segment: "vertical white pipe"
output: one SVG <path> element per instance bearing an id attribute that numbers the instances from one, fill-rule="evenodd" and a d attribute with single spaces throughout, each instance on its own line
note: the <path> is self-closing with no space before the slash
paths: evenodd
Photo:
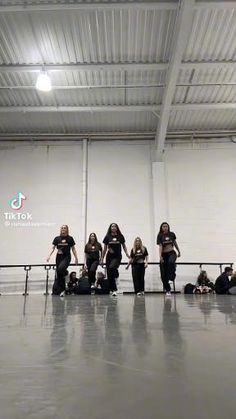
<path id="1" fill-rule="evenodd" d="M 83 139 L 83 157 L 82 178 L 82 234 L 83 246 L 85 246 L 87 238 L 87 199 L 88 179 L 88 139 Z"/>

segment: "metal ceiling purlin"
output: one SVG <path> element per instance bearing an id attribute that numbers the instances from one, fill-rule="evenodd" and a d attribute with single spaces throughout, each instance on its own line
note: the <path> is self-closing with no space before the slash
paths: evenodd
<path id="1" fill-rule="evenodd" d="M 158 120 L 154 115 L 159 115 L 162 101 L 164 109 L 162 113 L 159 147 L 161 152 L 164 147 L 165 133 L 171 126 L 171 120 L 180 129 L 195 127 L 196 114 L 196 126 L 200 126 L 200 115 L 204 115 L 205 127 L 218 129 L 227 127 L 227 121 L 230 127 L 235 128 L 235 88 L 229 88 L 236 84 L 235 71 L 236 66 L 234 45 L 235 33 L 236 1 L 198 1 L 188 0 L 153 2 L 138 1 L 118 2 L 113 1 L 72 3 L 53 0 L 7 0 L 3 6 L 0 0 L 1 39 L 6 40 L 1 47 L 0 82 L 0 111 L 1 119 L 14 112 L 15 124 L 13 128 L 21 132 L 27 129 L 26 120 L 29 130 L 57 131 L 63 125 L 61 129 L 74 131 L 88 129 L 76 120 L 88 118 L 87 124 L 89 128 L 102 132 L 108 123 L 110 129 L 125 131 L 125 129 L 155 130 Z M 183 54 L 182 38 L 180 52 L 176 53 L 176 44 L 171 58 L 171 43 L 174 38 L 173 31 L 175 17 L 179 4 L 191 4 L 194 12 L 194 23 L 188 44 Z M 53 90 L 49 96 L 34 92 L 36 77 L 42 66 L 49 72 L 52 78 Z M 54 118 L 52 124 L 45 112 L 51 112 L 50 117 Z M 182 31 L 186 30 L 189 22 L 184 22 Z M 36 37 L 31 29 L 31 23 L 34 26 Z M 109 112 L 109 122 L 106 121 L 106 112 Z M 194 79 L 189 78 L 194 68 Z M 127 113 L 127 120 L 124 124 L 124 113 Z M 126 90 L 125 99 L 121 89 Z M 78 28 L 73 28 L 78 19 Z M 47 39 L 51 46 L 47 49 Z M 63 112 L 64 121 L 59 115 Z M 40 59 L 40 50 L 44 53 Z M 166 90 L 163 102 L 164 86 Z M 45 15 L 45 22 L 41 20 Z M 175 54 L 179 55 L 175 61 Z M 34 117 L 34 124 L 30 122 Z"/>
<path id="2" fill-rule="evenodd" d="M 167 80 L 160 112 L 160 118 L 158 124 L 155 141 L 156 159 L 158 161 L 162 160 L 163 153 L 171 106 L 175 91 L 179 71 L 183 54 L 186 47 L 192 23 L 194 11 L 193 7 L 195 2 L 192 0 L 182 0 L 180 3 L 176 24 L 176 30 L 174 34 L 172 54 L 169 65 L 169 68 L 167 74 Z"/>
<path id="3" fill-rule="evenodd" d="M 161 62 L 154 63 L 148 62 L 147 63 L 133 62 L 126 63 L 122 62 L 116 63 L 84 63 L 52 64 L 47 63 L 41 64 L 0 64 L 0 72 L 40 72 L 42 68 L 46 71 L 54 72 L 55 71 L 104 71 L 118 71 L 122 70 L 127 71 L 131 70 L 142 71 L 146 70 L 150 71 L 157 70 L 155 71 L 167 70 L 169 66 L 168 62 L 165 63 Z M 187 62 L 181 62 L 180 69 L 185 70 L 192 69 L 194 68 L 199 70 L 204 69 L 218 69 L 216 70 L 225 69 L 235 69 L 236 65 L 236 61 L 191 61 Z"/>
<path id="4" fill-rule="evenodd" d="M 153 2 L 143 2 L 139 1 L 119 2 L 116 3 L 112 1 L 107 3 L 101 2 L 92 2 L 88 3 L 84 2 L 78 3 L 57 3 L 55 0 L 41 3 L 37 1 L 37 3 L 29 3 L 25 2 L 25 0 L 23 4 L 17 4 L 16 2 L 0 5 L 0 13 L 14 12 L 39 11 L 55 11 L 62 10 L 60 11 L 69 10 L 109 10 L 113 9 L 113 10 L 137 8 L 148 10 L 176 10 L 178 6 L 177 1 L 167 2 L 159 2 L 161 1 Z M 194 10 L 215 9 L 236 9 L 235 0 L 228 1 L 224 0 L 222 1 L 196 1 L 194 5 Z"/>
<path id="5" fill-rule="evenodd" d="M 80 10 L 118 10 L 123 9 L 125 10 L 130 9 L 137 8 L 145 10 L 175 10 L 178 4 L 176 1 L 170 2 L 144 2 L 139 1 L 119 2 L 92 2 L 88 3 L 84 2 L 78 3 L 58 3 L 55 1 L 51 2 L 45 3 L 38 3 L 32 4 L 24 2 L 24 4 L 10 4 L 0 5 L 0 13 L 15 12 L 21 12 L 32 11 L 36 12 L 45 11 L 49 11 Z"/>
<path id="6" fill-rule="evenodd" d="M 54 112 L 64 112 L 68 113 L 79 112 L 105 112 L 109 111 L 122 112 L 155 112 L 161 110 L 161 105 L 157 105 L 155 104 L 151 105 L 113 105 L 75 106 L 0 106 L 0 113 L 18 113 L 31 113 Z M 196 111 L 203 110 L 207 111 L 212 110 L 227 110 L 236 109 L 236 103 L 182 103 L 171 105 L 171 110 L 176 111 Z"/>

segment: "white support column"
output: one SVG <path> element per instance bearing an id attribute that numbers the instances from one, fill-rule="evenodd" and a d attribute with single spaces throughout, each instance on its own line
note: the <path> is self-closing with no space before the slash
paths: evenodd
<path id="1" fill-rule="evenodd" d="M 88 180 L 88 139 L 83 139 L 83 157 L 82 178 L 82 233 L 83 247 L 86 243 L 87 237 L 87 200 Z"/>
<path id="2" fill-rule="evenodd" d="M 166 180 L 165 175 L 165 162 L 153 162 L 152 165 L 153 192 L 153 196 L 154 218 L 154 226 L 156 230 L 156 235 L 158 231 L 160 224 L 164 221 L 168 221 L 169 215 L 167 196 Z"/>

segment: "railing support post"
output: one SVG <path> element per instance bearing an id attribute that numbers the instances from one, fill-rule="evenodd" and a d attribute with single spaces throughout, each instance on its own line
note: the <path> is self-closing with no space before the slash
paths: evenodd
<path id="1" fill-rule="evenodd" d="M 26 273 L 25 284 L 25 289 L 23 294 L 21 295 L 25 296 L 28 295 L 27 289 L 28 291 L 28 285 L 29 271 L 31 270 L 31 266 L 24 266 L 24 269 Z"/>
<path id="2" fill-rule="evenodd" d="M 51 268 L 51 266 L 45 265 L 44 268 L 46 271 L 46 287 L 44 295 L 48 295 L 49 294 L 48 289 L 49 275 L 49 271 Z"/>

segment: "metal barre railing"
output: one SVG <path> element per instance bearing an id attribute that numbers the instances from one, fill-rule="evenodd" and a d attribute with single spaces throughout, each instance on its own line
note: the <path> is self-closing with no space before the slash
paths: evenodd
<path id="1" fill-rule="evenodd" d="M 49 281 L 49 272 L 51 269 L 56 270 L 56 264 L 22 264 L 18 265 L 12 264 L 14 265 L 0 265 L 0 269 L 11 268 L 24 268 L 25 273 L 26 271 L 25 282 L 24 292 L 22 295 L 24 296 L 28 295 L 28 290 L 29 272 L 32 268 L 37 267 L 43 267 L 46 271 L 46 286 L 45 290 L 44 295 L 49 295 L 48 289 Z M 218 266 L 220 270 L 220 273 L 222 273 L 222 267 L 224 266 L 228 266 L 233 267 L 233 263 L 231 262 L 225 263 L 227 262 L 176 262 L 176 265 L 188 266 L 192 265 L 193 266 L 198 266 L 201 270 L 203 265 L 204 266 Z M 72 263 L 68 266 L 84 266 L 84 263 L 80 263 L 76 264 Z M 151 265 L 155 265 L 159 266 L 161 262 L 150 262 L 147 264 Z M 123 262 L 119 265 L 127 265 L 127 262 Z"/>

